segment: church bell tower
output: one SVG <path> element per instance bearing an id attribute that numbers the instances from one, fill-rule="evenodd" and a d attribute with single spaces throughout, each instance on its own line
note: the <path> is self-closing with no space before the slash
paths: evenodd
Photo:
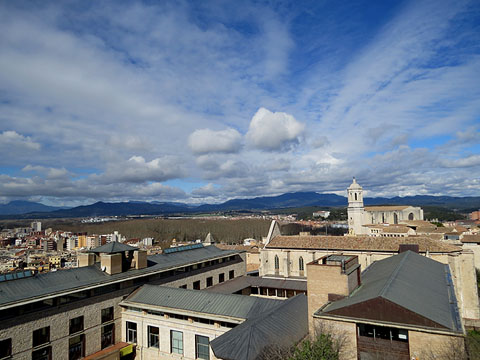
<path id="1" fill-rule="evenodd" d="M 347 190 L 348 202 L 348 207 L 347 211 L 348 217 L 349 235 L 359 235 L 365 232 L 364 228 L 362 227 L 364 214 L 363 194 L 363 190 L 361 186 L 357 183 L 354 176 L 352 183 Z"/>

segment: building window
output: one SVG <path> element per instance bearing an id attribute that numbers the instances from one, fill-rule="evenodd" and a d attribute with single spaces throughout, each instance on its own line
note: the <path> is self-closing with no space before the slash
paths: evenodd
<path id="1" fill-rule="evenodd" d="M 393 341 L 408 342 L 408 331 L 406 330 L 394 328 L 379 326 L 367 324 L 357 324 L 358 334 L 360 336 L 378 339 L 381 339 Z"/>
<path id="2" fill-rule="evenodd" d="M 196 335 L 195 337 L 196 351 L 196 359 L 204 359 L 208 360 L 210 359 L 209 354 L 209 338 L 205 336 Z"/>
<path id="3" fill-rule="evenodd" d="M 304 262 L 303 257 L 300 257 L 299 260 L 299 269 L 300 271 L 304 271 Z"/>
<path id="4" fill-rule="evenodd" d="M 107 307 L 109 308 L 102 309 L 101 312 L 101 322 L 103 323 L 111 321 L 114 319 L 114 307 Z"/>
<path id="5" fill-rule="evenodd" d="M 219 283 L 221 283 L 225 281 L 225 275 L 224 273 L 220 273 L 219 276 Z"/>
<path id="6" fill-rule="evenodd" d="M 234 277 L 234 270 L 230 270 L 229 273 L 229 279 L 233 279 Z"/>
<path id="7" fill-rule="evenodd" d="M 9 339 L 1 340 L 0 343 L 0 359 L 2 359 L 11 356 L 12 350 L 12 342 L 10 337 Z"/>
<path id="8" fill-rule="evenodd" d="M 38 346 L 49 342 L 50 340 L 50 327 L 48 326 L 43 328 L 33 331 L 33 347 L 37 347 Z"/>
<path id="9" fill-rule="evenodd" d="M 102 327 L 101 336 L 101 349 L 103 349 L 114 344 L 114 332 L 115 330 L 113 322 L 112 324 L 105 325 Z"/>
<path id="10" fill-rule="evenodd" d="M 398 224 L 398 216 L 395 212 L 393 216 L 394 218 L 394 224 Z"/>
<path id="11" fill-rule="evenodd" d="M 279 268 L 279 259 L 277 255 L 275 255 L 274 262 L 275 270 L 277 270 L 278 272 Z"/>
<path id="12" fill-rule="evenodd" d="M 178 288 L 187 289 L 187 284 L 183 284 L 185 285 L 182 285 Z"/>
<path id="13" fill-rule="evenodd" d="M 175 353 L 183 355 L 183 333 L 179 331 L 171 330 L 171 353 Z"/>
<path id="14" fill-rule="evenodd" d="M 69 339 L 69 360 L 76 360 L 80 359 L 85 356 L 84 355 L 85 343 L 85 339 L 84 334 L 80 334 Z"/>
<path id="15" fill-rule="evenodd" d="M 82 316 L 77 317 L 72 319 L 70 319 L 69 334 L 73 334 L 82 331 L 84 328 L 84 317 Z"/>
<path id="16" fill-rule="evenodd" d="M 51 354 L 51 346 L 49 346 L 44 348 L 36 350 L 32 352 L 32 360 L 50 360 L 52 359 Z"/>
<path id="17" fill-rule="evenodd" d="M 196 290 L 200 290 L 200 280 L 198 281 L 193 282 L 193 289 Z"/>
<path id="18" fill-rule="evenodd" d="M 213 277 L 207 277 L 206 282 L 206 287 L 210 287 L 213 286 Z"/>
<path id="19" fill-rule="evenodd" d="M 126 324 L 126 340 L 127 342 L 136 343 L 137 341 L 137 323 L 127 321 Z"/>
<path id="20" fill-rule="evenodd" d="M 414 220 L 414 214 L 413 213 L 409 213 L 408 218 L 410 221 Z"/>
<path id="21" fill-rule="evenodd" d="M 148 326 L 148 347 L 159 348 L 159 328 L 157 327 L 152 326 Z"/>
<path id="22" fill-rule="evenodd" d="M 354 194 L 355 200 L 356 202 L 357 200 L 357 193 Z"/>

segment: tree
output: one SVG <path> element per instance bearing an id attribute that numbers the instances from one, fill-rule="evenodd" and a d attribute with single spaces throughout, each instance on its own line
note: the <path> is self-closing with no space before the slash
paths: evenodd
<path id="1" fill-rule="evenodd" d="M 331 334 L 326 334 L 322 333 L 317 336 L 313 341 L 307 340 L 303 341 L 295 350 L 293 354 L 290 359 L 293 360 L 339 360 L 340 349 L 339 345 L 336 341 Z"/>

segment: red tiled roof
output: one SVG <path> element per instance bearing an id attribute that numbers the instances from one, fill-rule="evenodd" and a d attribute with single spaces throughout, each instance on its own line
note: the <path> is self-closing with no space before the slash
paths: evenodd
<path id="1" fill-rule="evenodd" d="M 277 236 L 270 241 L 266 248 L 314 249 L 347 250 L 382 251 L 398 251 L 400 244 L 414 244 L 419 245 L 419 252 L 453 252 L 460 251 L 460 247 L 425 237 L 384 237 L 352 236 Z"/>

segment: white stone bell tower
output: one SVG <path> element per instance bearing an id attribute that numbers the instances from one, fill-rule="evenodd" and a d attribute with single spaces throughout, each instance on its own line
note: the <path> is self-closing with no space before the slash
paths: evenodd
<path id="1" fill-rule="evenodd" d="M 348 217 L 349 235 L 358 235 L 366 233 L 365 229 L 362 227 L 363 223 L 364 213 L 363 194 L 363 190 L 361 186 L 357 183 L 354 176 L 352 183 L 347 190 L 348 202 L 348 207 L 347 211 Z"/>

